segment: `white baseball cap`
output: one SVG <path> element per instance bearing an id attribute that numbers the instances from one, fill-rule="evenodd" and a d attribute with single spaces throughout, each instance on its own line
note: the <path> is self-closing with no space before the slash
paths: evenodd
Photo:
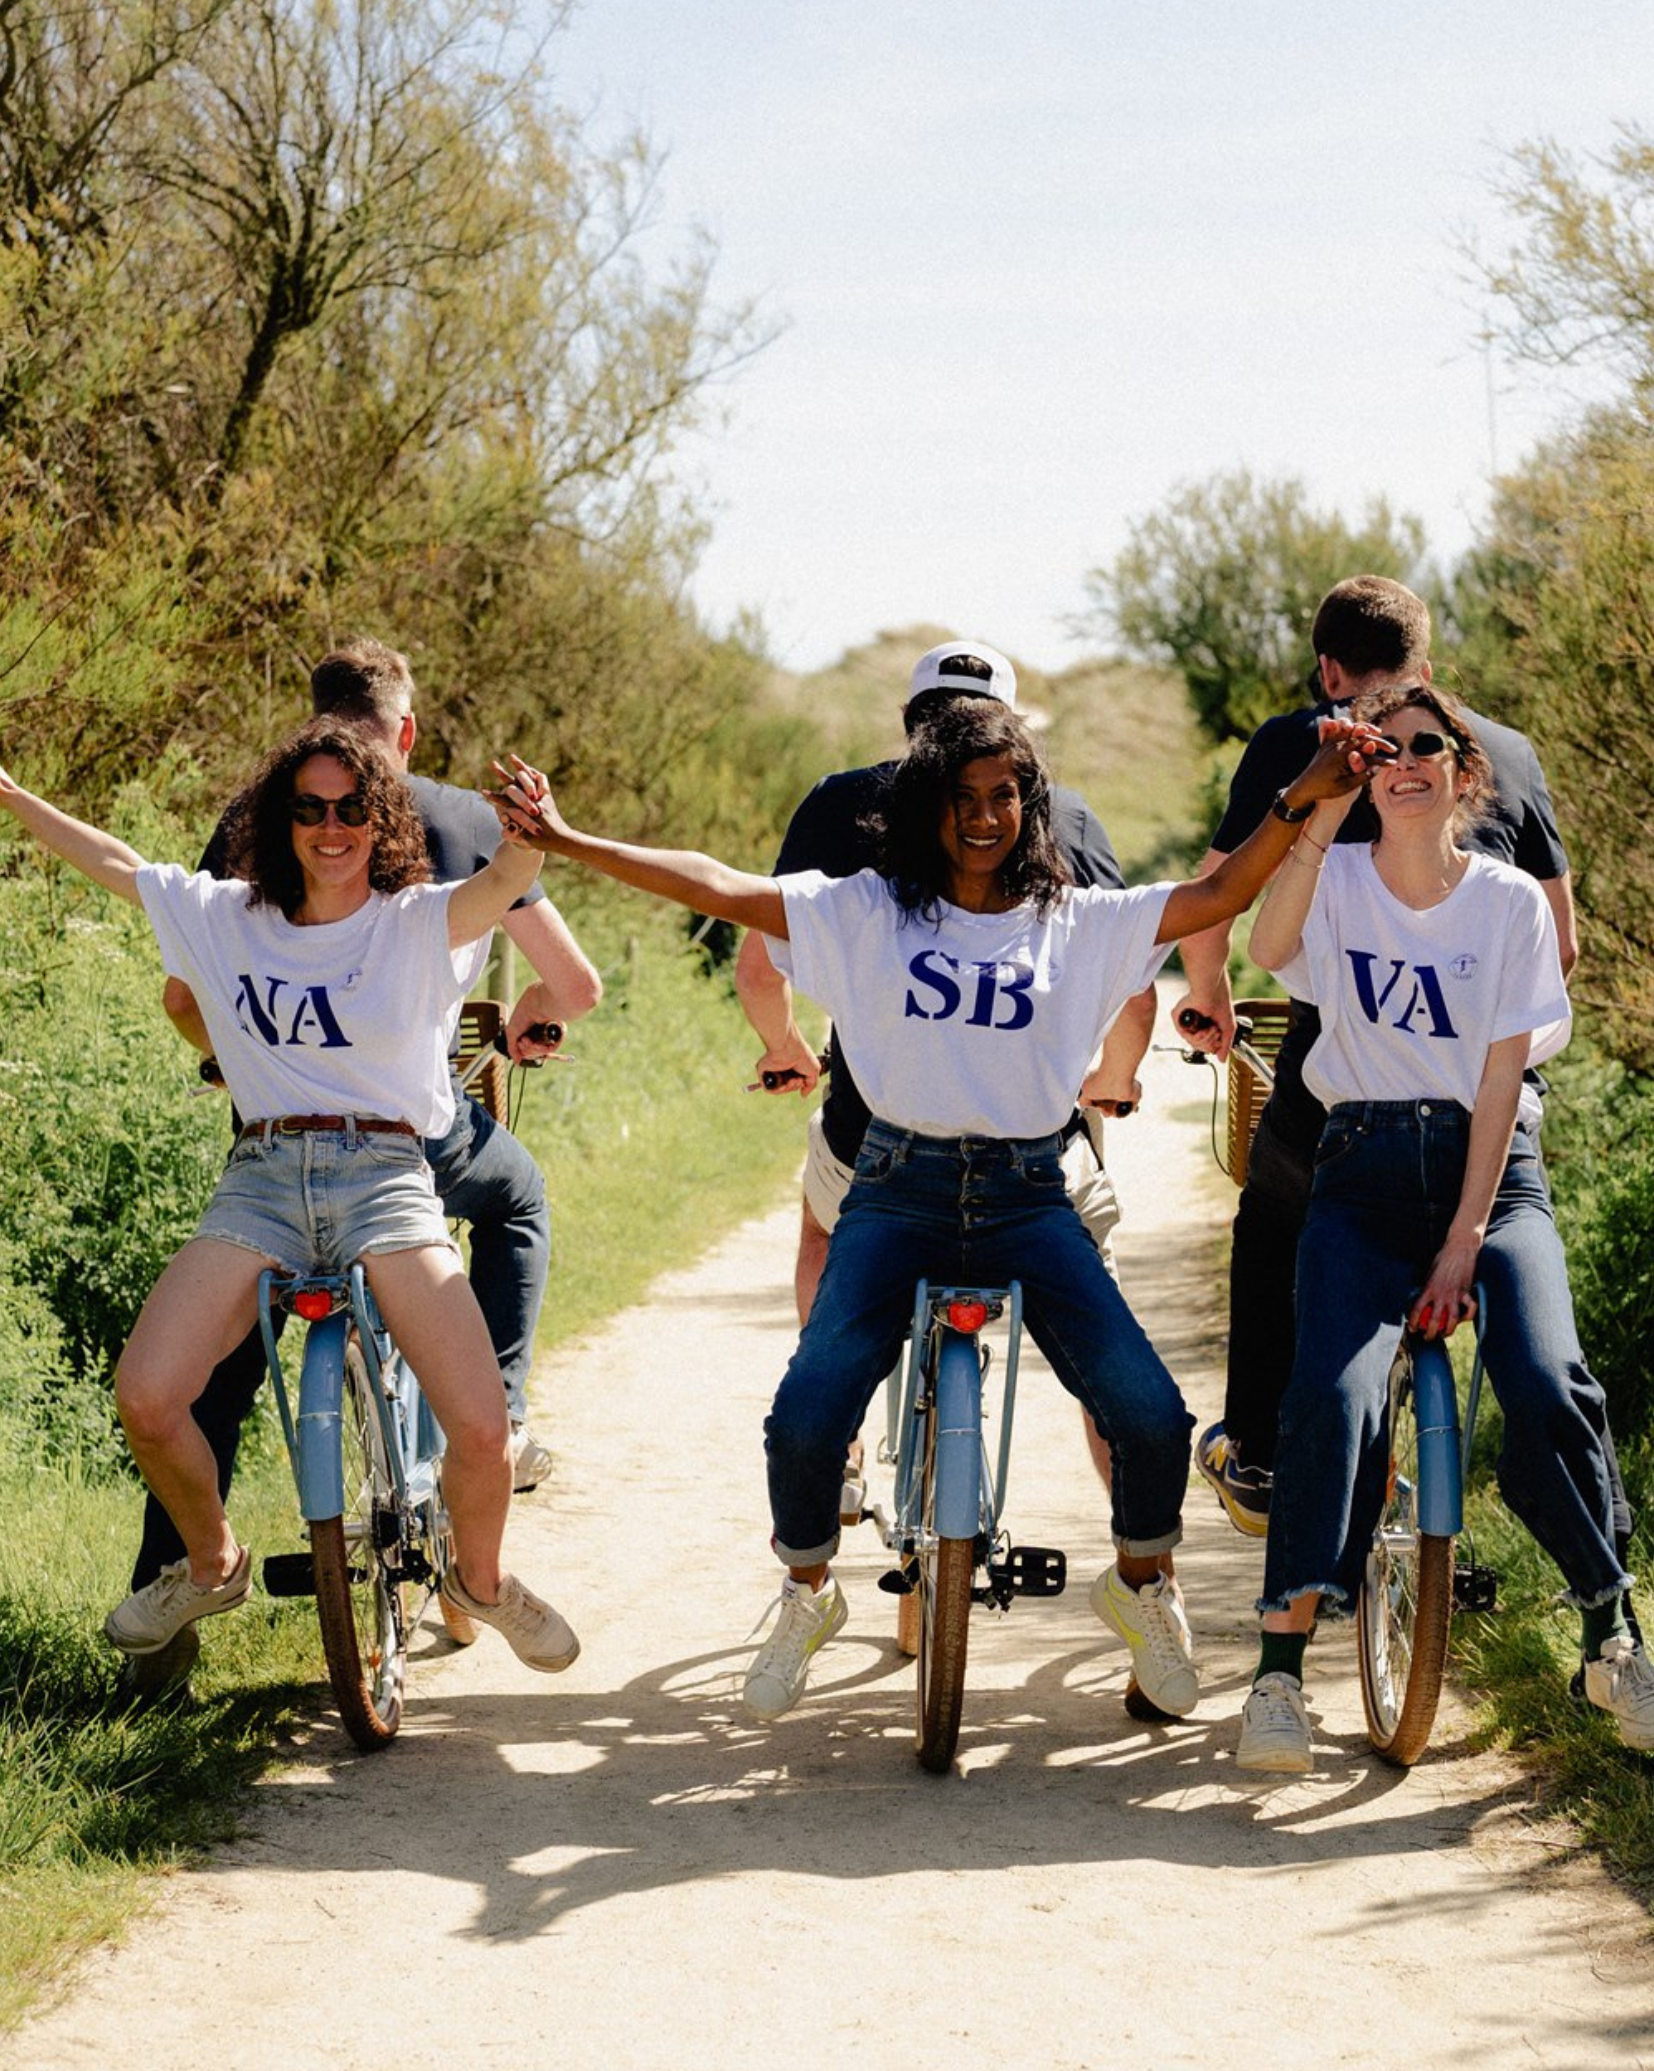
<path id="1" fill-rule="evenodd" d="M 1016 710 L 1016 674 L 1010 662 L 994 648 L 975 640 L 952 640 L 930 649 L 913 667 L 906 703 L 925 693 L 935 691 L 990 697 Z"/>

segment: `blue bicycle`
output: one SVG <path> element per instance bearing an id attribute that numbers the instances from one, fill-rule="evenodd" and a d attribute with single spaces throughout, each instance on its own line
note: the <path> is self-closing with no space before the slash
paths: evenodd
<path id="1" fill-rule="evenodd" d="M 374 1752 L 394 1738 L 401 1722 L 410 1639 L 432 1595 L 437 1597 L 450 1638 L 463 1646 L 476 1638 L 475 1625 L 440 1598 L 440 1584 L 452 1558 L 451 1533 L 441 1494 L 442 1433 L 378 1312 L 359 1263 L 346 1274 L 291 1277 L 267 1270 L 260 1280 L 260 1327 L 311 1552 L 267 1558 L 264 1585 L 270 1595 L 314 1594 L 329 1679 L 346 1731 L 361 1749 Z M 274 1316 L 283 1308 L 308 1322 L 295 1411 L 281 1364 Z"/>
<path id="2" fill-rule="evenodd" d="M 915 1753 L 927 1771 L 945 1773 L 952 1763 L 960 1726 L 971 1606 L 979 1602 L 1007 1610 L 1014 1594 L 1057 1595 L 1066 1584 L 1066 1557 L 1055 1549 L 1011 1546 L 1001 1526 L 1008 1472 L 1021 1332 L 1021 1289 L 933 1288 L 919 1282 L 905 1367 L 891 1377 L 886 1455 L 896 1466 L 893 1517 L 875 1505 L 868 1513 L 900 1563 L 880 1584 L 901 1598 L 897 1643 L 916 1658 Z M 992 1359 L 982 1331 L 997 1321 L 1005 1323 L 1005 1369 L 997 1404 L 1001 1425 L 997 1449 L 989 1451 L 983 1386 Z"/>
<path id="3" fill-rule="evenodd" d="M 1371 1746 L 1383 1759 L 1403 1768 L 1415 1762 L 1428 1744 L 1444 1675 L 1451 1616 L 1455 1608 L 1491 1610 L 1497 1588 L 1494 1572 L 1471 1561 L 1456 1564 L 1455 1545 L 1463 1529 L 1463 1495 L 1483 1378 L 1482 1344 L 1484 1297 L 1476 1288 L 1476 1352 L 1461 1423 L 1454 1373 L 1446 1343 L 1405 1332 L 1390 1371 L 1388 1408 L 1389 1462 L 1384 1505 L 1369 1552 L 1357 1610 L 1360 1681 Z"/>

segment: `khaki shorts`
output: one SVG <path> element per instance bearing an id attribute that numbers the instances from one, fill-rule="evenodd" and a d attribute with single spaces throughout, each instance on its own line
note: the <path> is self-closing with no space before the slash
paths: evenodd
<path id="1" fill-rule="evenodd" d="M 1114 1186 L 1100 1159 L 1101 1117 L 1087 1113 L 1084 1128 L 1067 1146 L 1060 1160 L 1071 1201 L 1099 1251 L 1110 1274 L 1118 1279 L 1110 1237 L 1121 1216 Z M 854 1177 L 853 1168 L 838 1160 L 828 1145 L 819 1107 L 810 1117 L 803 1180 L 803 1197 L 817 1223 L 830 1234 L 835 1225 L 843 1199 Z"/>

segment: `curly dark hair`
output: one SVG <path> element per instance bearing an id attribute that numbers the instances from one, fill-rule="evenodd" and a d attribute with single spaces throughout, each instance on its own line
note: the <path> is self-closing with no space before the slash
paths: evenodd
<path id="1" fill-rule="evenodd" d="M 937 920 L 951 883 L 951 867 L 941 840 L 941 826 L 962 769 L 978 758 L 1008 757 L 1018 784 L 1022 809 L 1021 834 L 1000 871 L 1001 889 L 1013 903 L 1030 902 L 1043 919 L 1075 879 L 1051 832 L 1051 779 L 1037 744 L 1022 721 L 1005 704 L 990 698 L 965 697 L 950 701 L 921 718 L 879 804 L 867 816 L 863 826 L 876 845 L 880 868 L 904 917 Z"/>
<path id="2" fill-rule="evenodd" d="M 332 716 L 312 719 L 267 754 L 247 786 L 234 798 L 225 816 L 228 867 L 250 885 L 249 907 L 272 904 L 291 922 L 306 898 L 303 874 L 294 850 L 289 809 L 298 769 L 313 756 L 326 754 L 349 771 L 367 805 L 374 836 L 369 879 L 372 889 L 389 894 L 432 878 L 424 828 L 406 783 L 379 745 L 364 731 Z"/>
<path id="3" fill-rule="evenodd" d="M 1432 715 L 1452 741 L 1459 769 L 1469 780 L 1468 787 L 1460 798 L 1453 817 L 1453 833 L 1461 836 L 1488 820 L 1498 790 L 1491 761 L 1475 734 L 1469 713 L 1455 699 L 1426 684 L 1415 684 L 1372 693 L 1351 701 L 1350 715 L 1379 727 L 1401 710 L 1417 709 Z"/>

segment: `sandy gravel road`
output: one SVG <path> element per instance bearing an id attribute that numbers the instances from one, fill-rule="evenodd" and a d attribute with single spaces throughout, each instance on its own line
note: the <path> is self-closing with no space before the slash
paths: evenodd
<path id="1" fill-rule="evenodd" d="M 758 1426 L 790 1338 L 791 1207 L 759 1219 L 543 1377 L 541 1422 L 555 1431 L 561 1467 L 550 1488 L 514 1510 L 512 1558 L 572 1615 L 586 1651 L 562 1678 L 531 1676 L 490 1635 L 465 1655 L 424 1634 L 410 1722 L 389 1754 L 358 1758 L 324 1720 L 290 1769 L 259 1789 L 244 1840 L 174 1880 L 126 1944 L 85 1964 L 60 2002 L 0 2049 L 15 2071 L 136 2063 L 145 2071 L 403 2071 L 548 2064 L 607 2071 L 911 2059 L 957 2071 L 1212 2067 L 1603 2071 L 1654 2064 L 1654 1970 L 1644 1917 L 1529 1812 L 1520 1777 L 1468 1745 L 1463 1717 L 1445 1717 L 1432 1756 L 1405 1778 L 1365 1756 L 1350 1641 L 1321 1640 L 1311 1658 L 1320 1772 L 1281 1788 L 1241 1779 L 1231 1762 L 1261 1560 L 1196 1485 L 1180 1560 L 1202 1659 L 1205 1695 L 1188 1722 L 1144 1729 L 1122 1713 L 1126 1654 L 1089 1614 L 1085 1589 L 1107 1556 L 1101 1512 L 1072 1407 L 1041 1368 L 1030 1371 L 1019 1416 L 1012 1510 L 1018 1538 L 1067 1548 L 1075 1581 L 1066 1597 L 976 1619 L 959 1765 L 946 1779 L 920 1773 L 908 1749 L 912 1669 L 897 1657 L 871 1531 L 856 1534 L 840 1564 L 852 1614 L 799 1712 L 767 1729 L 746 1720 L 736 1700 L 744 1640 L 775 1585 L 766 1552 Z M 1128 1288 L 1202 1418 L 1216 1413 L 1222 1387 L 1209 1246 L 1229 1208 L 1204 1140 L 1204 1080 L 1171 1057 L 1153 1057 L 1144 1115 L 1114 1129 L 1110 1157 L 1128 1213 L 1121 1258 Z"/>

